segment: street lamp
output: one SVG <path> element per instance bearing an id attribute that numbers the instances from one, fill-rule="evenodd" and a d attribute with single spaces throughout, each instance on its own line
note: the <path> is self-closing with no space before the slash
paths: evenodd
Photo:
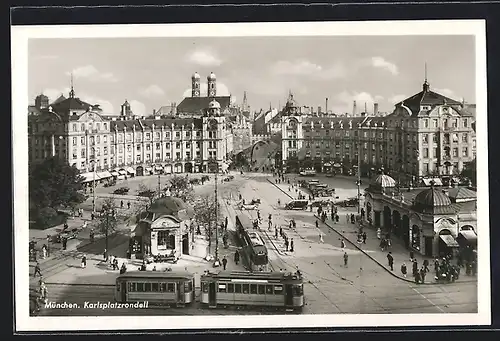
<path id="1" fill-rule="evenodd" d="M 358 176 L 357 183 L 357 195 L 358 201 L 357 199 L 358 207 L 358 215 L 360 214 L 361 204 L 360 196 L 361 196 L 360 190 L 361 180 L 361 129 L 359 129 L 358 134 L 358 168 L 357 172 Z M 359 128 L 361 128 L 361 124 L 360 123 Z"/>
<path id="2" fill-rule="evenodd" d="M 116 211 L 110 207 L 105 206 L 107 207 L 103 207 L 102 213 L 104 214 L 106 218 L 105 233 L 105 260 L 107 263 L 109 256 L 109 247 L 108 243 L 109 229 L 109 219 L 110 217 L 114 219 L 116 219 Z"/>
<path id="3" fill-rule="evenodd" d="M 214 266 L 219 266 L 220 264 L 218 256 L 218 190 L 217 186 L 218 182 L 218 163 L 216 159 L 214 158 L 210 158 L 209 161 L 209 165 L 210 165 L 215 168 L 215 185 L 214 189 L 215 199 L 215 255 Z M 211 232 L 209 235 L 209 242 L 211 239 Z"/>
<path id="4" fill-rule="evenodd" d="M 92 193 L 93 197 L 92 202 L 92 213 L 95 213 L 95 174 L 95 160 L 90 160 L 89 164 L 92 164 L 93 176 L 93 180 Z"/>

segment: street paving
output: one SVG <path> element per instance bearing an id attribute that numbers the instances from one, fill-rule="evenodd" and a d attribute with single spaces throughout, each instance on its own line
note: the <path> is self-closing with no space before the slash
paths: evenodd
<path id="1" fill-rule="evenodd" d="M 256 197 L 261 199 L 260 211 L 263 222 L 261 233 L 269 252 L 271 267 L 275 270 L 294 270 L 298 268 L 304 275 L 306 304 L 303 314 L 365 313 L 477 313 L 477 282 L 445 284 L 421 285 L 406 282 L 394 276 L 360 250 L 349 243 L 342 249 L 339 235 L 326 225 L 320 224 L 319 230 L 315 226 L 316 219 L 313 212 L 284 210 L 282 205 L 291 199 L 281 189 L 269 182 L 275 181 L 267 174 L 235 174 L 235 180 L 218 184 L 223 214 L 229 218 L 229 231 L 234 230 L 234 217 L 241 212 L 235 207 L 240 193 L 247 202 Z M 117 273 L 102 262 L 102 240 L 88 249 L 70 251 L 65 259 L 53 260 L 54 274 L 46 273 L 50 300 L 58 302 L 113 301 L 113 286 Z M 71 310 L 43 309 L 41 315 L 192 315 L 215 314 L 227 315 L 240 314 L 273 314 L 269 311 L 211 310 L 201 309 L 198 304 L 184 308 L 159 308 L 103 311 L 83 309 Z M 187 269 L 198 276 L 211 265 L 199 258 L 190 255 L 171 268 Z M 336 188 L 337 195 L 344 197 L 356 196 L 357 190 L 352 179 L 328 178 L 330 185 Z M 274 228 L 267 232 L 267 215 L 272 214 L 273 224 L 283 227 L 286 234 L 294 240 L 294 252 L 286 251 L 282 238 L 274 236 Z M 110 253 L 123 258 L 127 237 L 125 232 L 110 239 Z M 242 269 L 241 264 L 235 266 L 233 258 L 236 247 L 233 240 L 228 249 L 220 248 L 220 255 L 227 255 L 229 269 Z M 136 186 L 143 180 L 151 186 L 158 180 L 156 176 L 137 178 L 127 182 L 129 187 Z M 209 183 L 197 188 L 198 195 L 213 193 L 214 184 L 212 179 Z M 81 252 L 85 252 L 89 259 L 86 270 L 79 267 Z M 375 255 L 381 252 L 374 244 L 368 244 L 363 251 Z M 125 184 L 119 184 L 113 188 L 100 188 L 97 194 L 111 191 Z M 287 227 L 293 217 L 298 226 L 294 231 Z M 344 251 L 349 255 L 348 267 L 343 266 Z M 344 230 L 350 228 L 341 215 L 340 226 L 345 225 Z M 251 217 L 256 218 L 256 211 L 243 211 Z M 320 233 L 323 237 L 323 243 L 320 242 Z M 281 208 L 277 203 L 278 198 L 281 202 Z M 31 277 L 32 284 L 37 281 Z M 130 266 L 136 264 L 130 261 Z"/>

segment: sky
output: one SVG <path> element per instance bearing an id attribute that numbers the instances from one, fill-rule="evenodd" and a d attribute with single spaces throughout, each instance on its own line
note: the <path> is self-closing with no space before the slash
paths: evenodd
<path id="1" fill-rule="evenodd" d="M 338 113 L 352 112 L 353 100 L 357 102 L 358 111 L 364 111 L 365 102 L 370 113 L 374 102 L 379 103 L 379 111 L 392 111 L 396 102 L 421 91 L 427 64 L 427 78 L 432 90 L 457 100 L 475 103 L 475 44 L 473 36 L 407 36 L 241 37 L 157 38 L 30 39 L 28 47 L 28 87 L 30 103 L 42 92 L 53 102 L 62 92 L 67 98 L 72 73 L 75 95 L 90 104 L 100 104 L 106 114 L 119 114 L 121 104 L 127 99 L 135 113 L 148 115 L 162 106 L 181 102 L 183 98 L 191 94 L 191 75 L 197 71 L 202 79 L 202 91 L 206 92 L 206 78 L 212 71 L 217 75 L 217 95 L 232 95 L 236 104 L 241 104 L 245 90 L 252 111 L 283 106 L 290 90 L 299 105 L 324 109 L 328 97 L 328 109 Z"/>

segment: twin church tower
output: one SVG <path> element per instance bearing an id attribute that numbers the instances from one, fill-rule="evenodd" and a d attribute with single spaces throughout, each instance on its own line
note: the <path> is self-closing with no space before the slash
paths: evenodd
<path id="1" fill-rule="evenodd" d="M 216 97 L 216 77 L 215 75 L 212 71 L 209 76 L 207 78 L 207 97 Z M 201 79 L 200 75 L 196 72 L 192 75 L 192 97 L 200 97 L 200 83 Z"/>

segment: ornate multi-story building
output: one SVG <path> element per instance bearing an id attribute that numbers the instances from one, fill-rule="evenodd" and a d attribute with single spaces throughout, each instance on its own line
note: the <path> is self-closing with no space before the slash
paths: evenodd
<path id="1" fill-rule="evenodd" d="M 217 161 L 222 169 L 227 165 L 228 156 L 233 147 L 233 136 L 226 123 L 226 117 L 221 114 L 221 105 L 215 100 L 211 100 L 204 111 L 200 115 L 187 118 L 170 117 L 166 118 L 142 118 L 134 115 L 127 100 L 122 107 L 122 115 L 115 117 L 103 116 L 90 105 L 76 97 L 72 87 L 68 98 L 40 109 L 37 115 L 29 116 L 28 134 L 30 162 L 35 162 L 51 156 L 59 156 L 84 173 L 95 169 L 103 174 L 97 174 L 98 179 L 109 176 L 110 171 L 135 173 L 138 175 L 156 171 L 175 172 L 200 172 L 209 170 L 208 164 L 213 161 Z"/>
<path id="2" fill-rule="evenodd" d="M 282 138 L 282 166 L 294 171 L 303 168 L 314 168 L 319 172 L 327 172 L 334 168 L 353 169 L 358 165 L 358 155 L 360 155 L 361 173 L 367 175 L 382 168 L 397 175 L 400 181 L 415 181 L 429 176 L 438 177 L 446 177 L 458 175 L 467 163 L 472 161 L 476 157 L 475 116 L 473 108 L 464 103 L 446 97 L 430 90 L 430 86 L 426 79 L 423 85 L 422 91 L 396 104 L 393 113 L 383 117 L 364 114 L 358 117 L 310 117 L 302 115 L 297 104 L 291 95 L 281 116 Z"/>

